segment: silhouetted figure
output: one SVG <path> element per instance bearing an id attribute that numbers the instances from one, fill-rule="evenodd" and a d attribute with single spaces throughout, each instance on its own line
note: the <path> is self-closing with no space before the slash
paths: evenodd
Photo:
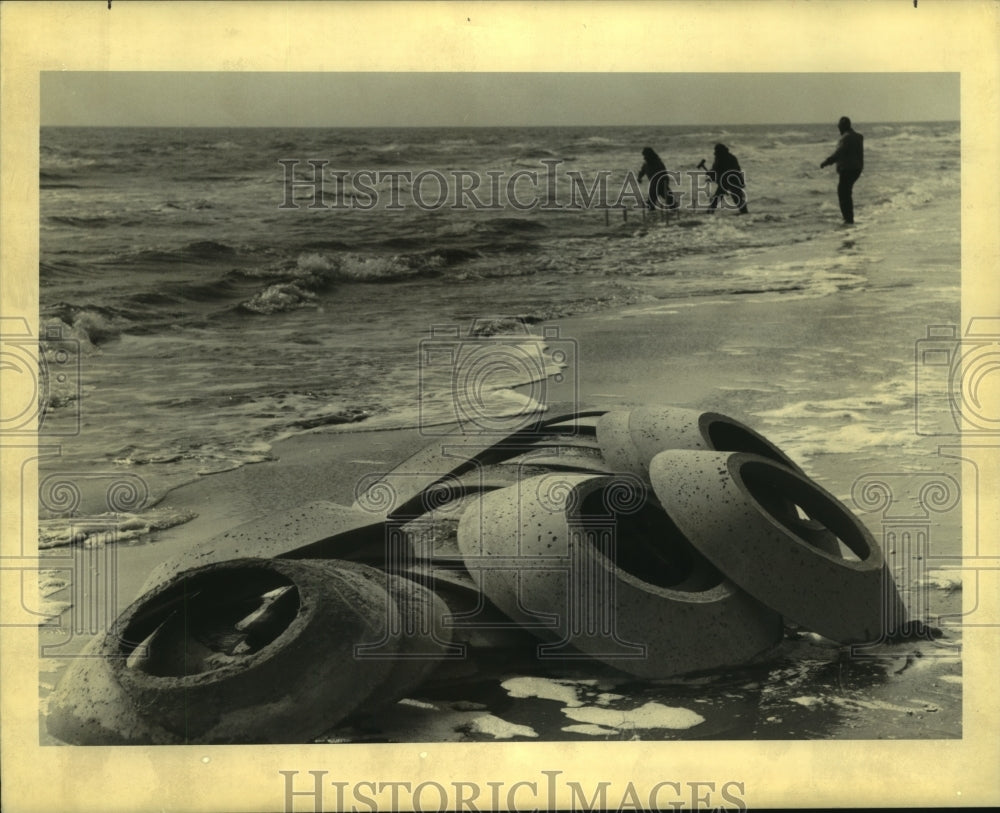
<path id="1" fill-rule="evenodd" d="M 709 178 L 717 184 L 717 188 L 709 204 L 709 211 L 714 212 L 720 200 L 724 201 L 727 195 L 732 197 L 738 209 L 740 214 L 747 214 L 745 187 L 745 179 L 737 159 L 724 144 L 719 143 L 714 146 L 714 161 L 712 167 L 709 171 Z"/>
<path id="2" fill-rule="evenodd" d="M 661 197 L 664 202 L 664 206 L 669 209 L 676 208 L 676 203 L 669 186 L 669 177 L 664 163 L 652 148 L 647 147 L 642 150 L 644 162 L 637 177 L 640 182 L 644 177 L 649 178 L 649 197 L 647 205 L 649 209 L 659 208 Z"/>
<path id="3" fill-rule="evenodd" d="M 822 168 L 835 163 L 839 178 L 837 187 L 839 204 L 845 224 L 854 224 L 853 186 L 863 171 L 863 136 L 853 130 L 850 119 L 846 116 L 839 119 L 838 126 L 841 137 L 834 153 L 822 162 L 820 166 Z"/>

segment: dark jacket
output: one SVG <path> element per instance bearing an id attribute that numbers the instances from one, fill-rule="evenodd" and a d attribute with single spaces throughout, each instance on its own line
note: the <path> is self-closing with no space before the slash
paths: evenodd
<path id="1" fill-rule="evenodd" d="M 822 167 L 835 163 L 838 173 L 851 172 L 856 172 L 860 173 L 863 169 L 863 136 L 852 129 L 848 129 L 841 137 L 835 152 L 824 161 Z"/>
<path id="2" fill-rule="evenodd" d="M 666 179 L 666 168 L 663 162 L 653 150 L 647 148 L 643 150 L 644 162 L 637 179 L 641 181 L 644 177 L 661 182 Z"/>
<path id="3" fill-rule="evenodd" d="M 746 184 L 737 157 L 727 150 L 717 150 L 713 164 L 709 174 L 709 179 L 724 186 L 741 188 Z"/>

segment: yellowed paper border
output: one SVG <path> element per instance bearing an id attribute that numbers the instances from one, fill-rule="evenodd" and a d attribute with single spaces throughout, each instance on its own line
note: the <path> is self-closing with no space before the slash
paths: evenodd
<path id="1" fill-rule="evenodd" d="M 1000 205 L 995 186 L 1000 174 L 1000 72 L 1000 5 L 983 0 L 883 0 L 879 2 L 335 3 L 146 3 L 97 1 L 68 3 L 3 3 L 0 7 L 2 209 L 0 213 L 0 316 L 22 316 L 37 328 L 39 72 L 60 70 L 157 71 L 671 71 L 804 72 L 953 71 L 961 73 L 963 318 L 1000 313 Z M 37 644 L 34 630 L 2 628 L 2 777 L 5 810 L 198 810 L 231 811 L 283 810 L 286 799 L 283 770 L 299 770 L 296 789 L 308 789 L 309 770 L 328 770 L 327 780 L 368 781 L 504 782 L 504 795 L 517 781 L 545 782 L 542 771 L 562 771 L 560 786 L 572 779 L 591 789 L 598 780 L 615 781 L 608 798 L 619 800 L 629 780 L 645 791 L 662 781 L 743 783 L 746 806 L 903 806 L 1000 803 L 996 627 L 964 632 L 964 737 L 958 741 L 485 744 L 417 744 L 397 746 L 38 748 Z M 6 443 L 1 453 L 3 556 L 30 555 L 34 545 L 33 482 L 21 472 L 35 452 Z M 981 468 L 980 505 L 966 501 L 966 522 L 978 520 L 981 541 L 997 556 L 996 468 Z M 5 614 L 20 598 L 6 593 L 2 598 Z M 313 809 L 307 798 L 296 800 L 296 809 Z"/>

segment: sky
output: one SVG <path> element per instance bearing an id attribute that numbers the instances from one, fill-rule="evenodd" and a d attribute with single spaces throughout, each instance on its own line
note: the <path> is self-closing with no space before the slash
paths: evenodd
<path id="1" fill-rule="evenodd" d="M 372 73 L 142 72 L 48 71 L 41 73 L 41 125 L 72 126 L 532 126 L 826 123 L 848 114 L 855 122 L 959 120 L 959 73 L 439 73 L 417 72 Z"/>

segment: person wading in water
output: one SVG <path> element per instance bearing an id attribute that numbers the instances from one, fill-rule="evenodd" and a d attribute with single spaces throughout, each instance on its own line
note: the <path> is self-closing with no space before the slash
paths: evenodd
<path id="1" fill-rule="evenodd" d="M 724 201 L 727 195 L 731 196 L 740 214 L 747 214 L 745 187 L 745 179 L 737 159 L 724 144 L 719 143 L 714 146 L 715 157 L 712 167 L 708 172 L 710 180 L 714 181 L 718 186 L 709 204 L 709 212 L 713 213 L 720 200 Z M 704 162 L 698 166 L 703 168 Z"/>
<path id="2" fill-rule="evenodd" d="M 850 119 L 845 116 L 840 118 L 838 126 L 841 137 L 834 153 L 824 160 L 819 167 L 824 168 L 831 164 L 836 164 L 836 169 L 839 177 L 837 190 L 840 209 L 845 223 L 849 225 L 854 223 L 853 186 L 863 172 L 863 136 L 853 130 Z"/>
<path id="3" fill-rule="evenodd" d="M 677 205 L 669 186 L 669 178 L 664 163 L 653 149 L 646 146 L 642 151 L 644 162 L 637 177 L 640 182 L 644 177 L 649 178 L 649 198 L 646 206 L 650 209 L 660 208 L 660 199 L 664 200 L 662 206 L 669 209 L 674 209 Z"/>

